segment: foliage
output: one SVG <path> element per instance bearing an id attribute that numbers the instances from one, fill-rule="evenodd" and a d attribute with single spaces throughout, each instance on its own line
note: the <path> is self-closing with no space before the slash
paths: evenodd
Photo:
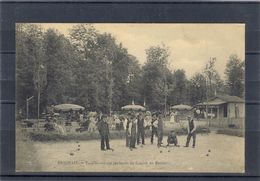
<path id="1" fill-rule="evenodd" d="M 17 99 L 17 107 L 25 112 L 26 99 L 32 96 L 36 97 L 38 89 L 42 90 L 45 84 L 44 71 L 40 74 L 44 75 L 39 80 L 39 76 L 38 71 L 41 64 L 44 61 L 43 56 L 43 46 L 42 48 L 43 34 L 42 29 L 36 25 L 30 24 L 17 24 L 16 31 L 16 72 L 17 83 L 16 87 L 17 87 L 16 91 Z M 34 99 L 30 107 L 36 115 L 37 108 L 37 99 Z"/>
<path id="2" fill-rule="evenodd" d="M 44 44 L 45 66 L 47 70 L 47 83 L 45 91 L 44 89 L 46 100 L 46 105 L 53 105 L 68 102 L 67 97 L 69 97 L 72 93 L 68 91 L 71 88 L 67 85 L 71 85 L 73 75 L 73 71 L 74 61 L 76 57 L 72 54 L 73 50 L 72 47 L 66 38 L 62 35 L 61 35 L 56 31 L 52 29 L 48 29 L 44 35 Z"/>
<path id="3" fill-rule="evenodd" d="M 241 61 L 237 56 L 238 55 L 231 55 L 229 58 L 229 60 L 226 66 L 225 74 L 226 76 L 226 83 L 228 87 L 229 93 L 231 95 L 235 96 L 244 97 L 244 62 Z"/>
<path id="4" fill-rule="evenodd" d="M 226 66 L 226 81 L 224 82 L 220 77 L 215 67 L 216 59 L 211 59 L 204 68 L 203 73 L 197 73 L 188 79 L 184 70 L 180 69 L 172 70 L 169 67 L 169 62 L 170 52 L 168 47 L 163 44 L 146 48 L 146 61 L 144 65 L 140 65 L 138 60 L 132 55 L 109 33 L 100 33 L 90 24 L 75 24 L 70 31 L 68 37 L 53 29 L 43 30 L 40 25 L 32 24 L 17 24 L 16 29 L 16 77 L 17 75 L 16 88 L 17 110 L 22 110 L 24 117 L 26 112 L 26 99 L 34 95 L 34 99 L 29 102 L 30 118 L 37 116 L 37 93 L 40 92 L 40 112 L 45 112 L 47 107 L 55 104 L 70 103 L 78 104 L 85 107 L 88 111 L 101 111 L 107 113 L 120 110 L 121 107 L 131 103 L 133 101 L 137 104 L 144 105 L 151 110 L 169 110 L 170 106 L 178 104 L 186 104 L 193 105 L 205 100 L 208 92 L 208 98 L 216 94 L 227 94 L 226 87 L 231 95 L 243 96 L 244 92 L 244 65 L 235 54 L 231 56 L 229 62 Z"/>
<path id="5" fill-rule="evenodd" d="M 204 69 L 204 73 L 206 78 L 207 94 L 208 98 L 212 97 L 217 94 L 222 93 L 224 93 L 223 86 L 223 82 L 220 77 L 220 76 L 215 67 L 215 64 L 217 60 L 216 58 L 211 58 L 206 65 Z"/>
<path id="6" fill-rule="evenodd" d="M 203 101 L 206 100 L 206 80 L 205 76 L 201 73 L 196 73 L 190 80 L 190 100 L 193 105 Z"/>
<path id="7" fill-rule="evenodd" d="M 169 52 L 168 48 L 163 45 L 164 46 L 153 46 L 147 49 L 146 51 L 147 57 L 147 61 L 143 67 L 143 94 L 147 103 L 148 104 L 150 109 L 154 110 L 155 109 L 161 109 L 161 110 L 166 106 L 167 102 L 167 96 L 168 92 L 169 84 L 170 83 L 168 77 L 170 73 L 170 71 L 167 66 L 168 64 Z"/>
<path id="8" fill-rule="evenodd" d="M 174 71 L 172 76 L 173 78 L 173 82 L 171 92 L 171 103 L 172 105 L 185 104 L 189 103 L 187 93 L 188 89 L 187 88 L 188 84 L 187 79 L 185 73 L 186 72 L 182 69 L 179 69 Z"/>

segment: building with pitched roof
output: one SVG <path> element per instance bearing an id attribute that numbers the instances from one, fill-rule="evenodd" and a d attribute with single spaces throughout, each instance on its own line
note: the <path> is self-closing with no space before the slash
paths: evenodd
<path id="1" fill-rule="evenodd" d="M 195 104 L 195 108 L 200 110 L 200 112 L 205 114 L 206 113 L 206 109 L 208 109 L 208 117 L 213 118 L 244 118 L 245 116 L 245 100 L 241 98 L 236 96 L 222 95 L 218 95 L 213 98 L 209 100 L 206 102 L 200 103 L 196 105 Z"/>

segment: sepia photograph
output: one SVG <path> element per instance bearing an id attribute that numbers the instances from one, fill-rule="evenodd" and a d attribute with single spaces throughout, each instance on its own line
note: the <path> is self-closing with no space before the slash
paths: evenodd
<path id="1" fill-rule="evenodd" d="M 196 173 L 245 173 L 245 31 L 245 24 L 235 23 L 16 23 L 16 116 L 16 172 L 101 172 Z"/>

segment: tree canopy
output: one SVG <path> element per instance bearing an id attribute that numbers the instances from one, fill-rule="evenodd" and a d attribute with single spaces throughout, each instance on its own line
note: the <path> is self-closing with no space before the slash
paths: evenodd
<path id="1" fill-rule="evenodd" d="M 200 73 L 196 73 L 189 79 L 183 69 L 170 69 L 169 62 L 175 67 L 174 60 L 169 60 L 170 54 L 169 48 L 163 44 L 149 47 L 146 50 L 146 61 L 143 65 L 139 64 L 139 60 L 128 52 L 124 45 L 117 42 L 116 38 L 108 33 L 101 33 L 94 28 L 91 24 L 77 24 L 69 31 L 69 36 L 65 36 L 55 29 L 48 29 L 44 31 L 40 26 L 33 24 L 17 24 L 16 31 L 16 71 L 17 81 L 16 90 L 17 108 L 22 110 L 24 114 L 26 111 L 26 99 L 32 96 L 37 97 L 37 93 L 41 93 L 40 108 L 40 112 L 44 112 L 48 106 L 65 103 L 69 103 L 78 104 L 85 107 L 88 111 L 101 111 L 106 113 L 119 110 L 123 106 L 129 104 L 133 101 L 137 104 L 144 105 L 151 110 L 163 110 L 167 111 L 170 106 L 178 104 L 186 104 L 193 105 L 206 100 L 206 91 L 209 97 L 216 93 L 221 94 L 228 94 L 242 97 L 244 93 L 244 63 L 235 55 L 230 56 L 225 73 L 226 79 L 222 80 L 215 67 L 216 59 L 211 59 Z M 37 100 L 35 97 L 29 104 L 32 116 L 37 115 Z"/>

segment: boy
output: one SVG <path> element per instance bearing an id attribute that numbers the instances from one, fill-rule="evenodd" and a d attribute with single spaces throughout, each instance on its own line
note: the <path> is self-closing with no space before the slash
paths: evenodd
<path id="1" fill-rule="evenodd" d="M 176 133 L 172 130 L 172 132 L 171 130 L 168 136 L 167 142 L 167 146 L 169 146 L 171 144 L 175 144 L 173 145 L 179 147 Z"/>

